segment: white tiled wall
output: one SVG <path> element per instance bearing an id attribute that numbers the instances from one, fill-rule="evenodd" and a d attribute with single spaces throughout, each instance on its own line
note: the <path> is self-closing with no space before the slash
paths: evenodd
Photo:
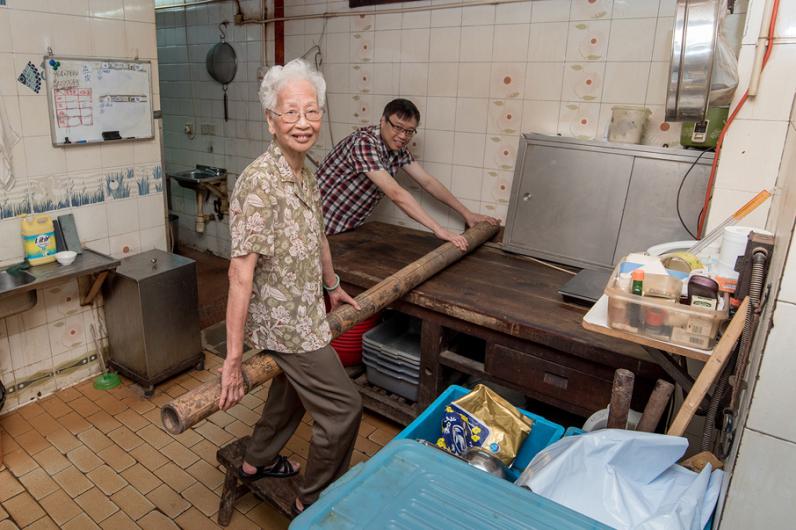
<path id="1" fill-rule="evenodd" d="M 398 96 L 412 99 L 422 112 L 421 127 L 411 149 L 469 208 L 502 218 L 506 215 L 519 133 L 532 132 L 605 139 L 613 105 L 644 105 L 653 112 L 644 143 L 656 145 L 677 145 L 680 125 L 662 122 L 666 75 L 675 0 L 542 0 L 494 6 L 479 6 L 390 14 L 383 9 L 450 4 L 448 0 L 435 0 L 360 9 L 361 16 L 289 21 L 285 23 L 285 60 L 304 55 L 317 43 L 322 49 L 331 124 L 325 123 L 321 141 L 312 152 L 317 159 L 356 127 L 377 122 L 385 103 Z M 157 20 L 164 115 L 165 164 L 167 173 L 200 163 L 222 166 L 236 173 L 261 153 L 268 138 L 256 96 L 256 71 L 262 60 L 260 26 L 231 27 L 227 33 L 239 56 L 239 74 L 229 88 L 231 120 L 223 123 L 220 86 L 209 78 L 204 67 L 206 51 L 218 40 L 217 23 L 233 19 L 234 5 L 224 3 L 158 11 Z M 228 244 L 226 223 L 217 223 L 219 239 L 193 232 L 194 192 L 172 187 L 172 209 L 180 214 L 180 238 L 191 245 L 213 249 Z M 284 3 L 286 16 L 349 10 L 347 1 L 299 0 Z M 442 225 L 461 229 L 461 220 L 404 177 L 402 181 Z M 418 226 L 385 200 L 375 215 L 389 222 Z M 214 125 L 216 134 L 188 138 L 182 131 L 185 123 Z M 259 2 L 241 2 L 246 16 L 258 14 Z M 273 25 L 268 26 L 268 51 L 273 56 Z"/>
<path id="2" fill-rule="evenodd" d="M 103 147 L 98 145 L 55 148 L 51 146 L 48 105 L 45 89 L 38 94 L 15 80 L 28 61 L 39 65 L 49 46 L 57 56 L 138 58 L 153 60 L 153 70 L 157 72 L 154 5 L 152 0 L 37 0 L 8 0 L 0 10 L 0 101 L 8 114 L 11 127 L 21 139 L 12 150 L 15 185 L 10 189 L 0 191 L 0 267 L 23 260 L 19 215 L 42 211 L 53 217 L 72 212 L 83 246 L 120 258 L 150 248 L 165 248 L 165 219 L 159 139 Z M 97 373 L 96 346 L 89 328 L 94 328 L 98 341 L 105 341 L 104 326 L 98 321 L 97 308 L 79 306 L 76 280 L 38 292 L 38 304 L 32 310 L 0 320 L 0 377 L 7 388 L 18 390 L 10 394 L 4 411 Z M 153 83 L 155 109 L 159 104 L 159 88 L 156 74 Z M 109 188 L 107 178 L 112 178 L 119 184 Z"/>

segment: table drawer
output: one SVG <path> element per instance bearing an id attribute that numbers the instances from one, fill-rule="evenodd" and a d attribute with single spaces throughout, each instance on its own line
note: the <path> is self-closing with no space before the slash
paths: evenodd
<path id="1" fill-rule="evenodd" d="M 485 366 L 485 372 L 491 376 L 505 380 L 528 390 L 530 395 L 545 402 L 545 397 L 552 398 L 553 404 L 563 402 L 571 405 L 570 410 L 578 410 L 588 414 L 605 407 L 610 401 L 612 381 L 589 374 L 558 362 L 554 362 L 534 354 L 517 350 L 497 344 L 490 344 L 487 351 Z"/>

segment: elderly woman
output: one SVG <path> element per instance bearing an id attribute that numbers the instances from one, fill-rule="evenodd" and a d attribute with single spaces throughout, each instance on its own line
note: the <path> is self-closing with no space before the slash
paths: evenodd
<path id="1" fill-rule="evenodd" d="M 333 309 L 344 302 L 359 307 L 342 288 L 333 268 L 329 246 L 325 236 L 319 191 L 313 174 L 303 166 L 305 155 L 318 138 L 325 98 L 325 80 L 303 60 L 293 60 L 283 67 L 274 65 L 263 79 L 259 94 L 273 141 L 264 153 L 240 174 L 230 201 L 231 256 L 227 313 L 227 356 L 223 366 L 220 406 L 225 411 L 244 397 L 241 365 L 245 333 L 253 347 L 269 351 L 283 372 L 273 380 L 261 418 L 256 425 L 239 474 L 246 479 L 295 476 L 299 466 L 278 453 L 296 430 L 306 409 L 313 418 L 313 435 L 303 481 L 293 511 L 297 513 L 316 500 L 320 492 L 348 468 L 361 416 L 361 397 L 329 344 L 331 335 L 325 316 L 323 290 L 327 291 Z"/>

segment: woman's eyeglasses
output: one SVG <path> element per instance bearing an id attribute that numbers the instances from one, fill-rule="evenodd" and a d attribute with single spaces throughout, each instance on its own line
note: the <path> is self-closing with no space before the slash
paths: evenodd
<path id="1" fill-rule="evenodd" d="M 269 112 L 278 117 L 285 123 L 290 124 L 296 123 L 299 121 L 302 114 L 307 121 L 314 122 L 321 121 L 324 112 L 320 109 L 312 109 L 302 112 L 295 110 L 290 110 L 282 113 L 269 109 Z"/>

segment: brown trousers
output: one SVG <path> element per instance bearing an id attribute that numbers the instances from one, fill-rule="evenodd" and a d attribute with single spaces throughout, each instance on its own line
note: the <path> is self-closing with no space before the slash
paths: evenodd
<path id="1" fill-rule="evenodd" d="M 356 387 L 346 373 L 334 349 L 328 345 L 318 350 L 305 353 L 290 353 L 268 352 L 275 360 L 283 372 L 272 380 L 270 390 L 260 419 L 255 426 L 245 459 L 250 465 L 261 466 L 271 463 L 296 430 L 306 409 L 313 419 L 313 431 L 308 460 L 298 498 L 306 505 L 316 502 L 320 492 L 348 469 L 360 423 L 362 409 L 361 398 Z"/>

